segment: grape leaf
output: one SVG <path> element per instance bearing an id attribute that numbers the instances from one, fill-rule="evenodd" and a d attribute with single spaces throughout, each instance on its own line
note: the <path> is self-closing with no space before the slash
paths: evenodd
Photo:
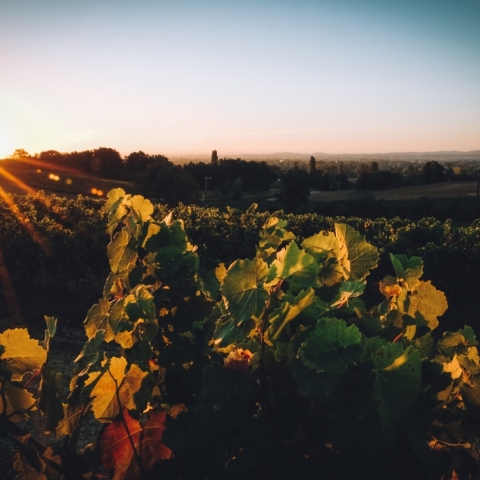
<path id="1" fill-rule="evenodd" d="M 35 405 L 35 401 L 32 395 L 27 391 L 5 380 L 2 383 L 3 395 L 0 395 L 0 415 L 6 415 L 11 421 L 16 422 L 23 421 L 28 419 L 27 411 L 32 411 L 36 409 Z"/>
<path id="2" fill-rule="evenodd" d="M 46 416 L 46 432 L 54 432 L 58 423 L 63 417 L 63 407 L 61 399 L 62 386 L 62 374 L 55 371 L 47 362 L 42 369 L 42 374 L 39 389 L 39 398 L 38 407 Z"/>
<path id="3" fill-rule="evenodd" d="M 151 216 L 153 213 L 154 208 L 150 200 L 146 199 L 142 196 L 136 195 L 131 198 L 130 202 L 130 206 L 132 214 L 136 221 L 142 222 L 146 222 L 151 219 Z"/>
<path id="4" fill-rule="evenodd" d="M 287 223 L 285 220 L 281 220 L 276 217 L 270 217 L 260 233 L 260 238 L 256 256 L 263 259 L 268 259 L 275 254 L 277 250 L 283 242 L 295 239 L 295 235 L 285 229 Z"/>
<path id="5" fill-rule="evenodd" d="M 419 257 L 413 256 L 409 258 L 405 255 L 396 255 L 390 254 L 391 261 L 396 273 L 397 278 L 404 280 L 406 282 L 408 291 L 413 291 L 417 287 L 419 280 L 423 272 L 423 260 Z"/>
<path id="6" fill-rule="evenodd" d="M 12 373 L 11 379 L 14 381 L 21 381 L 24 375 L 29 372 L 33 372 L 41 368 L 46 359 L 47 353 L 39 344 L 37 340 L 31 339 L 27 329 L 9 329 L 0 335 L 0 345 L 4 347 L 4 351 L 1 353 L 0 358 L 3 362 L 5 369 Z"/>
<path id="7" fill-rule="evenodd" d="M 346 281 L 341 285 L 338 293 L 330 303 L 330 308 L 334 307 L 339 308 L 349 304 L 355 298 L 362 294 L 366 286 L 366 280 L 360 281 Z"/>
<path id="8" fill-rule="evenodd" d="M 272 312 L 269 317 L 270 326 L 268 330 L 269 340 L 276 340 L 287 324 L 303 312 L 306 308 L 314 303 L 316 298 L 314 289 L 312 287 L 307 290 L 303 290 L 290 302 L 283 302 L 281 306 Z"/>
<path id="9" fill-rule="evenodd" d="M 88 339 L 83 348 L 81 352 L 74 361 L 78 363 L 78 367 L 81 371 L 88 365 L 94 365 L 103 359 L 104 353 L 99 347 L 105 338 L 105 330 L 97 330 L 94 336 Z"/>
<path id="10" fill-rule="evenodd" d="M 388 428 L 394 425 L 408 413 L 415 399 L 420 391 L 421 383 L 421 359 L 420 354 L 416 348 L 409 346 L 404 352 L 401 344 L 387 343 L 372 354 L 371 359 L 376 369 L 376 379 L 374 387 L 374 396 L 379 401 L 378 409 L 383 425 Z"/>
<path id="11" fill-rule="evenodd" d="M 357 280 L 362 279 L 368 275 L 370 270 L 376 267 L 378 263 L 379 255 L 377 248 L 366 242 L 365 237 L 358 232 L 353 228 L 346 224 L 335 224 L 335 231 L 339 246 L 338 249 L 338 259 L 340 264 L 344 269 L 346 279 Z"/>
<path id="12" fill-rule="evenodd" d="M 121 410 L 119 403 L 120 400 L 121 406 L 133 410 L 137 409 L 142 410 L 145 406 L 146 402 L 143 398 L 140 405 L 136 404 L 140 402 L 136 398 L 142 387 L 142 383 L 148 373 L 141 370 L 136 364 L 132 364 L 126 374 L 127 360 L 123 357 L 112 357 L 104 362 L 104 371 L 90 373 L 88 378 L 85 383 L 86 386 L 95 382 L 90 396 L 93 397 L 92 410 L 96 418 L 101 421 L 106 421 L 116 417 Z"/>
<path id="13" fill-rule="evenodd" d="M 340 377 L 347 369 L 350 365 L 361 357 L 363 352 L 363 347 L 361 344 L 361 333 L 355 325 L 347 326 L 345 321 L 334 318 L 326 318 L 319 319 L 315 330 L 310 334 L 302 345 L 299 352 L 299 356 L 308 367 L 320 372 L 325 372 L 335 377 Z"/>
<path id="14" fill-rule="evenodd" d="M 126 228 L 123 228 L 122 230 L 116 233 L 112 241 L 107 245 L 107 253 L 111 270 L 115 274 L 123 273 L 134 261 L 137 256 L 137 252 L 130 245 L 130 236 Z"/>
<path id="15" fill-rule="evenodd" d="M 298 247 L 293 240 L 289 245 L 277 253 L 277 257 L 272 264 L 268 275 L 267 282 L 272 285 L 278 282 L 279 278 L 285 280 L 289 283 L 290 288 L 295 287 L 299 289 L 309 287 L 314 283 L 318 268 L 317 264 L 314 258 L 303 250 Z"/>
<path id="16" fill-rule="evenodd" d="M 318 278 L 319 286 L 332 286 L 341 281 L 344 275 L 344 271 L 342 267 L 338 262 L 338 244 L 337 239 L 331 231 L 326 236 L 323 231 L 304 240 L 302 246 L 307 252 L 315 258 L 315 260 L 321 264 L 318 274 Z"/>
<path id="17" fill-rule="evenodd" d="M 55 436 L 58 437 L 65 435 L 72 436 L 79 425 L 81 419 L 85 413 L 84 408 L 76 405 L 63 404 L 63 417 L 58 423 L 55 429 Z"/>
<path id="18" fill-rule="evenodd" d="M 438 349 L 441 354 L 451 358 L 456 354 L 467 354 L 468 350 L 468 342 L 464 336 L 459 332 L 450 332 L 448 331 L 443 334 L 443 338 L 438 341 L 437 346 Z"/>
<path id="19" fill-rule="evenodd" d="M 437 317 L 443 315 L 448 306 L 444 293 L 434 287 L 430 281 L 420 281 L 417 290 L 409 297 L 410 303 L 409 308 L 407 313 L 415 318 L 415 313 L 418 311 L 428 323 L 428 327 L 432 330 L 437 327 L 439 323 Z"/>
<path id="20" fill-rule="evenodd" d="M 110 190 L 107 194 L 107 200 L 105 205 L 105 209 L 110 213 L 110 212 L 113 208 L 117 206 L 117 202 L 124 197 L 125 197 L 126 193 L 122 188 L 115 188 Z"/>
<path id="21" fill-rule="evenodd" d="M 130 320 L 134 322 L 139 319 L 143 319 L 147 322 L 153 322 L 156 317 L 156 311 L 155 304 L 153 300 L 153 295 L 148 291 L 146 286 L 142 285 L 138 285 L 128 296 L 125 297 L 124 304 L 124 308 Z"/>
<path id="22" fill-rule="evenodd" d="M 261 258 L 256 258 L 252 260 L 236 260 L 229 268 L 223 284 L 220 290 L 229 313 L 234 317 L 236 322 L 241 322 L 249 320 L 253 316 L 257 316 L 261 315 L 265 307 L 265 303 L 268 298 L 268 293 L 263 283 L 265 281 L 268 271 L 267 265 Z"/>
<path id="23" fill-rule="evenodd" d="M 109 321 L 109 312 L 111 304 L 108 300 L 100 299 L 98 304 L 91 307 L 87 313 L 87 316 L 84 322 L 86 332 L 88 339 L 93 339 L 101 329 L 104 333 L 104 340 L 109 343 L 114 337 L 114 332 Z"/>
<path id="24" fill-rule="evenodd" d="M 109 471 L 113 471 L 112 480 L 135 480 L 143 477 L 143 470 L 150 470 L 158 461 L 171 458 L 172 454 L 171 450 L 163 444 L 161 440 L 165 427 L 165 412 L 155 409 L 148 412 L 148 419 L 143 426 L 129 415 L 125 407 L 122 412 L 123 420 L 119 419 L 110 424 L 102 431 L 99 442 L 99 447 L 102 465 Z"/>

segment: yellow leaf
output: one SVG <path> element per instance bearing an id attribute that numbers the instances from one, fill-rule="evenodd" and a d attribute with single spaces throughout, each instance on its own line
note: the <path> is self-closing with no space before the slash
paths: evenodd
<path id="1" fill-rule="evenodd" d="M 12 373 L 12 381 L 21 381 L 25 373 L 37 371 L 42 366 L 46 359 L 46 351 L 40 346 L 38 341 L 30 338 L 27 329 L 9 329 L 0 335 L 0 344 L 5 348 L 0 358 L 4 363 L 4 368 Z"/>
<path id="2" fill-rule="evenodd" d="M 149 373 L 143 372 L 137 365 L 133 364 L 126 374 L 127 360 L 123 357 L 113 357 L 104 362 L 103 366 L 108 368 L 105 372 L 95 372 L 90 375 L 84 385 L 88 385 L 97 380 L 91 394 L 93 398 L 92 406 L 92 410 L 96 418 L 101 421 L 107 421 L 116 417 L 123 407 L 133 410 L 138 408 L 133 395 L 138 393 L 141 388 L 143 380 Z"/>
<path id="3" fill-rule="evenodd" d="M 16 386 L 5 380 L 2 386 L 3 394 L 0 398 L 0 414 L 5 414 L 12 421 L 17 422 L 29 419 L 28 417 L 27 411 L 31 411 L 37 409 L 34 405 L 35 401 L 32 395 L 24 389 Z"/>

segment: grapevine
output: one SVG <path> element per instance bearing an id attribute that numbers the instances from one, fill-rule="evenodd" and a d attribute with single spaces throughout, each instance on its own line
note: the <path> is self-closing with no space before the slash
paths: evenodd
<path id="1" fill-rule="evenodd" d="M 12 466 L 16 479 L 92 479 L 110 477 L 114 479 L 161 478 L 171 479 L 254 478 L 476 478 L 480 430 L 480 362 L 475 335 L 470 327 L 438 336 L 433 333 L 448 305 L 444 294 L 423 278 L 423 263 L 421 257 L 390 253 L 390 272 L 375 286 L 382 301 L 373 304 L 364 294 L 370 274 L 378 268 L 380 253 L 362 234 L 347 223 L 337 222 L 310 236 L 289 231 L 287 221 L 276 216 L 266 217 L 253 256 L 213 265 L 215 251 L 206 260 L 201 257 L 208 252 L 189 243 L 183 222 L 170 214 L 158 220 L 151 202 L 115 189 L 109 193 L 105 209 L 109 241 L 107 254 L 110 270 L 101 299 L 88 310 L 84 324 L 87 341 L 75 361 L 75 370 L 69 381 L 51 363 L 51 347 L 58 321 L 49 316 L 43 342 L 32 339 L 26 329 L 9 329 L 0 335 L 0 421 L 2 434 L 14 438 L 16 451 Z M 60 440 L 44 446 L 26 430 L 26 422 L 35 410 L 41 411 L 45 430 Z M 101 427 L 97 436 L 81 447 L 86 424 L 94 422 Z"/>

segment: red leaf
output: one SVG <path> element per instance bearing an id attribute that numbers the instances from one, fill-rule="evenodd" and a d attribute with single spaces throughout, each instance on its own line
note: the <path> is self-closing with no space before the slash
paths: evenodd
<path id="1" fill-rule="evenodd" d="M 99 444 L 102 464 L 108 470 L 114 470 L 113 480 L 130 480 L 141 478 L 141 469 L 139 465 L 140 460 L 143 469 L 151 469 L 155 463 L 161 460 L 170 458 L 172 454 L 171 450 L 160 442 L 165 426 L 165 413 L 157 409 L 151 410 L 148 414 L 148 419 L 144 426 L 128 414 L 128 410 L 124 407 L 122 419 L 117 420 L 106 427 L 102 433 Z"/>

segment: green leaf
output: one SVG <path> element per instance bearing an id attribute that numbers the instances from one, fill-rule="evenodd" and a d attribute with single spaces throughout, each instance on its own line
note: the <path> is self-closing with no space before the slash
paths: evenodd
<path id="1" fill-rule="evenodd" d="M 300 348 L 299 356 L 308 367 L 320 372 L 325 372 L 335 377 L 340 377 L 347 370 L 350 365 L 361 357 L 363 352 L 363 347 L 361 343 L 361 333 L 355 325 L 347 326 L 345 321 L 334 318 L 321 318 L 317 323 L 316 330 L 310 334 Z"/>
<path id="2" fill-rule="evenodd" d="M 44 316 L 47 325 L 47 329 L 45 331 L 44 347 L 47 351 L 48 353 L 51 339 L 52 339 L 56 332 L 57 328 L 57 319 L 54 317 Z"/>
<path id="3" fill-rule="evenodd" d="M 293 240 L 288 246 L 277 253 L 277 259 L 273 262 L 269 272 L 267 282 L 271 284 L 277 283 L 281 279 L 287 281 L 290 287 L 296 289 L 307 288 L 314 284 L 316 274 L 318 269 L 317 264 L 314 258 L 303 250 L 298 247 Z"/>
<path id="4" fill-rule="evenodd" d="M 4 346 L 4 350 L 0 357 L 3 364 L 3 368 L 11 372 L 11 379 L 14 381 L 21 381 L 26 373 L 33 372 L 41 368 L 46 360 L 47 352 L 39 344 L 37 340 L 31 339 L 27 329 L 9 329 L 0 335 L 0 345 Z"/>
<path id="5" fill-rule="evenodd" d="M 341 281 L 344 275 L 344 271 L 342 267 L 338 262 L 338 240 L 332 232 L 321 232 L 304 240 L 302 246 L 309 254 L 313 256 L 320 265 L 318 276 L 319 286 L 332 286 Z"/>
<path id="6" fill-rule="evenodd" d="M 374 389 L 374 395 L 379 403 L 378 409 L 383 425 L 388 428 L 394 425 L 400 420 L 407 415 L 421 388 L 421 361 L 420 354 L 417 349 L 410 345 L 404 352 L 401 345 L 390 343 L 383 346 L 370 356 L 376 370 L 376 379 Z"/>
<path id="7" fill-rule="evenodd" d="M 272 312 L 269 317 L 270 326 L 268 330 L 269 340 L 276 340 L 288 323 L 294 319 L 308 307 L 314 303 L 316 298 L 314 288 L 310 288 L 307 290 L 303 290 L 294 298 L 292 302 L 283 302 L 281 306 Z"/>
<path id="8" fill-rule="evenodd" d="M 124 228 L 117 233 L 107 247 L 107 253 L 111 269 L 114 274 L 118 274 L 127 270 L 134 262 L 137 256 L 137 252 L 130 245 L 130 236 L 126 228 Z"/>
<path id="9" fill-rule="evenodd" d="M 267 265 L 261 258 L 256 258 L 252 260 L 238 260 L 233 263 L 228 270 L 223 284 L 220 290 L 224 300 L 225 305 L 228 311 L 235 319 L 237 323 L 249 320 L 253 316 L 260 316 L 265 308 L 265 304 L 268 298 L 268 292 L 264 284 L 268 271 Z"/>
<path id="10" fill-rule="evenodd" d="M 79 370 L 83 370 L 87 365 L 95 365 L 103 360 L 104 352 L 100 348 L 100 346 L 105 339 L 105 330 L 97 330 L 94 336 L 88 339 L 83 348 L 81 352 L 74 361 L 79 364 L 78 365 Z"/>
<path id="11" fill-rule="evenodd" d="M 104 332 L 104 340 L 108 342 L 112 341 L 114 337 L 114 332 L 109 321 L 110 302 L 104 299 L 100 299 L 98 304 L 96 304 L 89 309 L 84 323 L 87 336 L 90 339 L 94 338 L 100 330 Z"/>
<path id="12" fill-rule="evenodd" d="M 274 255 L 282 243 L 295 239 L 295 235 L 285 229 L 287 223 L 285 220 L 281 220 L 276 217 L 270 217 L 260 233 L 260 237 L 259 244 L 257 248 L 257 257 L 267 260 Z"/>
<path id="13" fill-rule="evenodd" d="M 404 280 L 406 282 L 408 291 L 413 291 L 417 287 L 419 280 L 423 273 L 423 260 L 419 257 L 413 256 L 409 258 L 405 255 L 396 255 L 390 254 L 391 261 L 396 273 L 397 278 Z"/>
<path id="14" fill-rule="evenodd" d="M 125 297 L 124 304 L 124 308 L 130 320 L 134 322 L 139 319 L 143 319 L 147 322 L 153 322 L 156 318 L 156 309 L 152 294 L 150 293 L 145 285 L 139 285 L 128 295 Z"/>
<path id="15" fill-rule="evenodd" d="M 443 334 L 443 338 L 438 341 L 437 347 L 440 353 L 450 358 L 457 354 L 468 354 L 468 342 L 464 336 L 460 332 L 450 332 L 448 331 Z"/>
<path id="16" fill-rule="evenodd" d="M 349 302 L 361 295 L 365 291 L 366 283 L 365 279 L 360 281 L 347 281 L 341 284 L 338 294 L 334 298 L 330 303 L 330 309 L 337 308 L 342 308 L 344 305 L 349 306 Z"/>
<path id="17" fill-rule="evenodd" d="M 335 385 L 335 380 L 324 372 L 318 373 L 304 365 L 302 361 L 296 359 L 289 363 L 289 366 L 292 372 L 297 385 L 297 390 L 298 394 L 314 399 L 326 400 L 331 393 Z"/>
<path id="18" fill-rule="evenodd" d="M 430 281 L 424 282 L 420 280 L 416 292 L 409 297 L 410 303 L 407 314 L 415 318 L 416 316 L 416 312 L 419 312 L 428 323 L 428 327 L 432 330 L 437 327 L 439 322 L 437 317 L 443 315 L 448 306 L 444 293 L 434 287 Z"/>
<path id="19" fill-rule="evenodd" d="M 335 224 L 335 231 L 339 246 L 338 249 L 338 259 L 340 264 L 344 269 L 346 279 L 357 280 L 362 279 L 368 275 L 370 270 L 376 267 L 378 263 L 379 255 L 377 248 L 366 242 L 364 236 L 348 225 L 344 224 Z"/>
<path id="20" fill-rule="evenodd" d="M 244 342 L 256 325 L 253 320 L 249 320 L 236 323 L 234 317 L 224 316 L 217 320 L 215 326 L 215 330 L 213 336 L 215 343 L 218 347 L 225 347 L 231 344 L 237 345 Z"/>

